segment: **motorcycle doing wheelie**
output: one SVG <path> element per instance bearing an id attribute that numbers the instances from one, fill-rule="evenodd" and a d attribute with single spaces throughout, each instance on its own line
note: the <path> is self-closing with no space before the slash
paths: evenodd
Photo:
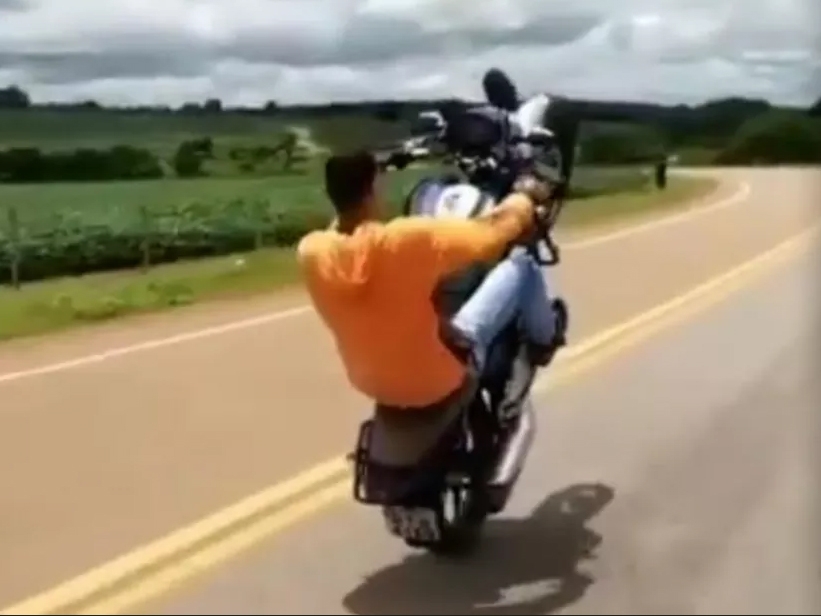
<path id="1" fill-rule="evenodd" d="M 411 546 L 442 554 L 461 553 L 474 545 L 488 516 L 502 512 L 518 479 L 535 435 L 534 409 L 529 394 L 536 372 L 515 319 L 494 341 L 483 373 L 469 375 L 460 391 L 430 407 L 401 413 L 378 404 L 371 418 L 361 424 L 354 454 L 354 498 L 361 503 L 380 507 L 389 531 Z M 500 71 L 489 71 L 483 82 L 489 105 L 423 114 L 415 136 L 381 156 L 384 165 L 402 167 L 412 160 L 442 154 L 459 173 L 422 180 L 408 195 L 404 208 L 405 215 L 474 217 L 487 211 L 509 194 L 515 179 L 525 172 L 548 177 L 555 187 L 561 187 L 561 157 L 551 132 L 542 125 L 550 100 L 541 94 L 520 104 L 514 87 Z M 479 285 L 488 269 L 476 266 L 443 283 L 437 295 L 437 308 L 445 319 L 453 315 Z M 563 204 L 559 195 L 541 211 L 539 240 L 530 248 L 543 266 L 553 266 L 559 263 L 559 253 L 550 233 Z M 552 302 L 556 313 L 556 349 L 563 345 L 568 315 L 561 300 Z"/>

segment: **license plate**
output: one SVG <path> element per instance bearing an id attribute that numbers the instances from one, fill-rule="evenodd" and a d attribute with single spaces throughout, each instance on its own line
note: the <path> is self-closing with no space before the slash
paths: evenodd
<path id="1" fill-rule="evenodd" d="M 432 509 L 391 506 L 384 509 L 383 514 L 389 532 L 406 540 L 421 542 L 435 542 L 441 540 L 441 531 L 439 522 L 436 512 Z"/>

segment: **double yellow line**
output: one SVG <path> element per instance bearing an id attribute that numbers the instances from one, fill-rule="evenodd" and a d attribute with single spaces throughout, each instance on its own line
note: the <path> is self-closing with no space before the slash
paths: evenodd
<path id="1" fill-rule="evenodd" d="M 182 583 L 318 512 L 344 500 L 351 490 L 348 464 L 343 456 L 316 466 L 292 479 L 265 490 L 189 526 L 90 571 L 53 589 L 0 611 L 0 615 L 55 614 L 117 614 L 148 601 L 169 591 Z M 816 225 L 801 234 L 665 303 L 564 350 L 546 376 L 534 385 L 534 394 L 576 378 L 588 370 L 677 322 L 703 310 L 741 288 L 754 276 L 792 256 L 810 244 L 820 228 Z"/>

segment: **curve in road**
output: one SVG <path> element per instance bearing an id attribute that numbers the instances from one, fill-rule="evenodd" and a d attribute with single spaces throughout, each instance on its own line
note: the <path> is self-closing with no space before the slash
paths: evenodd
<path id="1" fill-rule="evenodd" d="M 301 309 L 288 318 L 226 331 L 229 335 L 201 337 L 179 344 L 160 346 L 0 383 L 0 465 L 16 472 L 0 474 L 0 489 L 11 496 L 3 531 L 4 556 L 0 563 L 0 600 L 12 601 L 70 576 L 267 485 L 275 483 L 345 447 L 366 403 L 346 388 L 327 338 L 312 316 Z M 585 248 L 568 253 L 558 281 L 575 308 L 574 332 L 580 339 L 613 326 L 769 249 L 818 221 L 819 207 L 814 193 L 817 171 L 731 171 L 726 177 L 728 185 L 749 184 L 751 192 L 746 198 L 652 227 L 653 232 L 624 232 L 609 241 L 589 240 Z M 53 339 L 37 345 L 11 345 L 12 352 L 0 351 L 0 372 L 21 374 L 77 355 L 78 347 L 98 354 L 112 347 L 127 347 L 145 339 L 148 324 L 160 339 L 180 334 L 181 317 L 162 317 Z M 212 327 L 226 316 L 195 309 L 184 316 L 188 323 Z M 232 320 L 249 314 L 232 308 Z"/>

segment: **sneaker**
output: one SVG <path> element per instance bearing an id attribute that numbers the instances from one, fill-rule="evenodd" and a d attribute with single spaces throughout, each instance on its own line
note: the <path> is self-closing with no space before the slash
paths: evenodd
<path id="1" fill-rule="evenodd" d="M 557 298 L 552 301 L 551 306 L 554 312 L 556 323 L 556 333 L 554 339 L 556 341 L 553 343 L 560 347 L 566 345 L 566 336 L 569 324 L 569 311 L 566 303 L 563 299 Z"/>
<path id="2" fill-rule="evenodd" d="M 544 367 L 550 364 L 557 351 L 566 345 L 566 334 L 569 322 L 569 312 L 566 303 L 561 299 L 556 298 L 552 302 L 551 307 L 554 312 L 556 323 L 556 329 L 553 340 L 550 344 L 546 345 L 530 343 L 528 347 L 528 355 L 531 362 L 534 366 Z"/>

